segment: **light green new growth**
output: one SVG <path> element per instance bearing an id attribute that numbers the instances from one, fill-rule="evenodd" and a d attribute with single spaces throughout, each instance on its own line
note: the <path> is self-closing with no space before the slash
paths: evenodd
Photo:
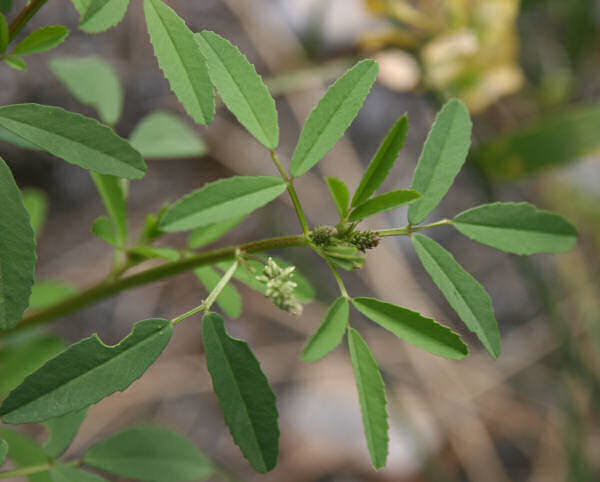
<path id="1" fill-rule="evenodd" d="M 336 178 L 332 177 L 327 177 L 325 179 L 337 209 L 340 219 L 344 219 L 348 216 L 349 202 L 349 191 L 345 184 L 340 180 Z"/>
<path id="2" fill-rule="evenodd" d="M 348 218 L 350 222 L 358 221 L 378 213 L 389 211 L 413 202 L 421 197 L 420 193 L 414 190 L 411 189 L 407 190 L 399 190 L 393 191 L 376 196 L 355 207 Z"/>

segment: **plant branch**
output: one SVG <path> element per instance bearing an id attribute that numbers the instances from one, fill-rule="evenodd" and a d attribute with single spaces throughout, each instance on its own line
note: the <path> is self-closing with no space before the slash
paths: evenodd
<path id="1" fill-rule="evenodd" d="M 236 252 L 236 257 L 234 262 L 222 277 L 206 299 L 197 307 L 171 320 L 171 325 L 175 325 L 201 311 L 208 313 L 213 304 L 236 272 L 239 266 L 241 253 L 239 249 Z"/>
<path id="2" fill-rule="evenodd" d="M 287 189 L 295 209 L 305 237 L 309 233 L 309 229 L 303 209 L 301 205 L 296 191 L 293 184 L 293 179 L 289 177 L 281 164 L 275 151 L 271 149 L 271 156 L 282 178 L 287 184 Z"/>
<path id="3" fill-rule="evenodd" d="M 324 258 L 332 272 L 335 279 L 338 285 L 341 294 L 346 300 L 351 301 L 352 298 L 349 295 L 341 277 L 337 269 L 330 261 L 330 260 L 325 257 Z"/>
<path id="4" fill-rule="evenodd" d="M 54 463 L 48 463 L 39 465 L 24 467 L 18 469 L 2 472 L 0 472 L 0 479 L 6 479 L 16 477 L 21 477 L 30 475 L 38 473 L 47 472 L 54 468 Z M 62 465 L 74 467 L 82 464 L 82 460 L 75 460 L 68 462 L 62 464 Z"/>
<path id="5" fill-rule="evenodd" d="M 38 11 L 48 0 L 32 0 L 25 5 L 25 6 L 17 16 L 12 22 L 9 27 L 9 42 L 11 42 L 20 32 L 24 27 Z"/>
<path id="6" fill-rule="evenodd" d="M 396 236 L 410 236 L 414 232 L 421 231 L 441 226 L 452 225 L 454 221 L 447 219 L 442 220 L 429 224 L 418 226 L 408 225 L 404 227 L 391 229 L 377 230 L 377 234 L 381 237 Z"/>
<path id="7" fill-rule="evenodd" d="M 235 258 L 237 249 L 244 253 L 253 253 L 275 249 L 307 245 L 307 239 L 302 235 L 270 238 L 234 246 L 217 249 L 201 253 L 173 262 L 166 263 L 122 278 L 105 280 L 75 295 L 44 309 L 35 311 L 25 316 L 19 324 L 17 330 L 34 325 L 46 323 L 75 311 L 83 307 L 110 297 L 122 291 L 147 284 L 206 265 Z"/>

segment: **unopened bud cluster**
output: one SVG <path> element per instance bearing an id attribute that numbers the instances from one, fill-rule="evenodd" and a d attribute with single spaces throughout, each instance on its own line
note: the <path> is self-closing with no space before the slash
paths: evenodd
<path id="1" fill-rule="evenodd" d="M 350 239 L 350 243 L 352 244 L 361 251 L 364 252 L 369 249 L 372 249 L 378 246 L 380 238 L 377 232 L 368 230 L 369 231 L 358 231 L 353 233 Z"/>
<path id="2" fill-rule="evenodd" d="M 256 279 L 261 282 L 266 284 L 265 296 L 269 298 L 272 303 L 279 308 L 296 316 L 301 316 L 303 308 L 293 292 L 298 285 L 292 279 L 294 275 L 295 267 L 291 266 L 286 268 L 281 268 L 270 256 L 263 270 L 263 275 L 257 276 Z"/>
<path id="3" fill-rule="evenodd" d="M 331 244 L 334 238 L 338 233 L 337 229 L 333 227 L 329 226 L 318 226 L 312 229 L 311 236 L 311 240 L 315 245 L 320 246 L 327 246 Z"/>

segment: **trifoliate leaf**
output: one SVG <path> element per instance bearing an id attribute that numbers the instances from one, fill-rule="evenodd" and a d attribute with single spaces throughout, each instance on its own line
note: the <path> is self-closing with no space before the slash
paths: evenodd
<path id="1" fill-rule="evenodd" d="M 393 191 L 376 196 L 355 207 L 350 214 L 349 219 L 352 222 L 361 220 L 376 214 L 398 208 L 421 198 L 420 192 L 410 189 L 408 190 L 399 190 Z"/>

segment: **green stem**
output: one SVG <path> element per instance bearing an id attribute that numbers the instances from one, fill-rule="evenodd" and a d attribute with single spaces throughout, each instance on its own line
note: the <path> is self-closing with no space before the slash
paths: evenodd
<path id="1" fill-rule="evenodd" d="M 408 225 L 402 228 L 386 229 L 377 231 L 378 235 L 382 237 L 393 236 L 410 236 L 414 232 L 425 230 L 441 226 L 452 225 L 453 221 L 448 219 L 444 219 L 439 221 L 425 225 L 417 226 Z"/>
<path id="2" fill-rule="evenodd" d="M 324 259 L 325 259 L 328 265 L 331 270 L 340 290 L 341 295 L 347 300 L 350 301 L 352 300 L 348 293 L 341 277 L 337 269 L 330 261 L 330 260 L 325 257 Z"/>
<path id="3" fill-rule="evenodd" d="M 134 274 L 116 279 L 105 280 L 75 295 L 44 309 L 35 311 L 25 316 L 18 325 L 18 329 L 49 322 L 55 319 L 66 315 L 88 305 L 110 297 L 125 290 L 157 281 L 202 266 L 216 263 L 234 258 L 237 250 L 247 253 L 261 252 L 275 249 L 308 245 L 304 235 L 296 235 L 271 238 L 205 252 L 173 262 L 166 263 Z"/>
<path id="4" fill-rule="evenodd" d="M 16 477 L 21 477 L 43 472 L 48 472 L 54 468 L 54 463 L 48 463 L 34 466 L 25 467 L 9 471 L 0 472 L 0 479 L 6 479 Z M 61 464 L 64 465 L 73 467 L 81 465 L 81 460 L 75 460 Z"/>
<path id="5" fill-rule="evenodd" d="M 308 225 L 306 219 L 303 209 L 301 205 L 296 191 L 293 184 L 293 179 L 288 176 L 280 162 L 276 153 L 274 150 L 271 150 L 271 156 L 282 178 L 287 185 L 287 189 L 295 209 L 304 234 L 306 236 L 308 235 L 309 231 Z"/>
<path id="6" fill-rule="evenodd" d="M 48 0 L 31 0 L 21 11 L 9 26 L 9 43 L 14 39 L 37 12 Z"/>
<path id="7" fill-rule="evenodd" d="M 187 318 L 201 311 L 208 312 L 222 291 L 229 282 L 238 268 L 239 266 L 240 253 L 239 249 L 236 253 L 236 257 L 235 261 L 219 281 L 206 299 L 197 307 L 171 320 L 171 325 L 174 326 Z"/>

